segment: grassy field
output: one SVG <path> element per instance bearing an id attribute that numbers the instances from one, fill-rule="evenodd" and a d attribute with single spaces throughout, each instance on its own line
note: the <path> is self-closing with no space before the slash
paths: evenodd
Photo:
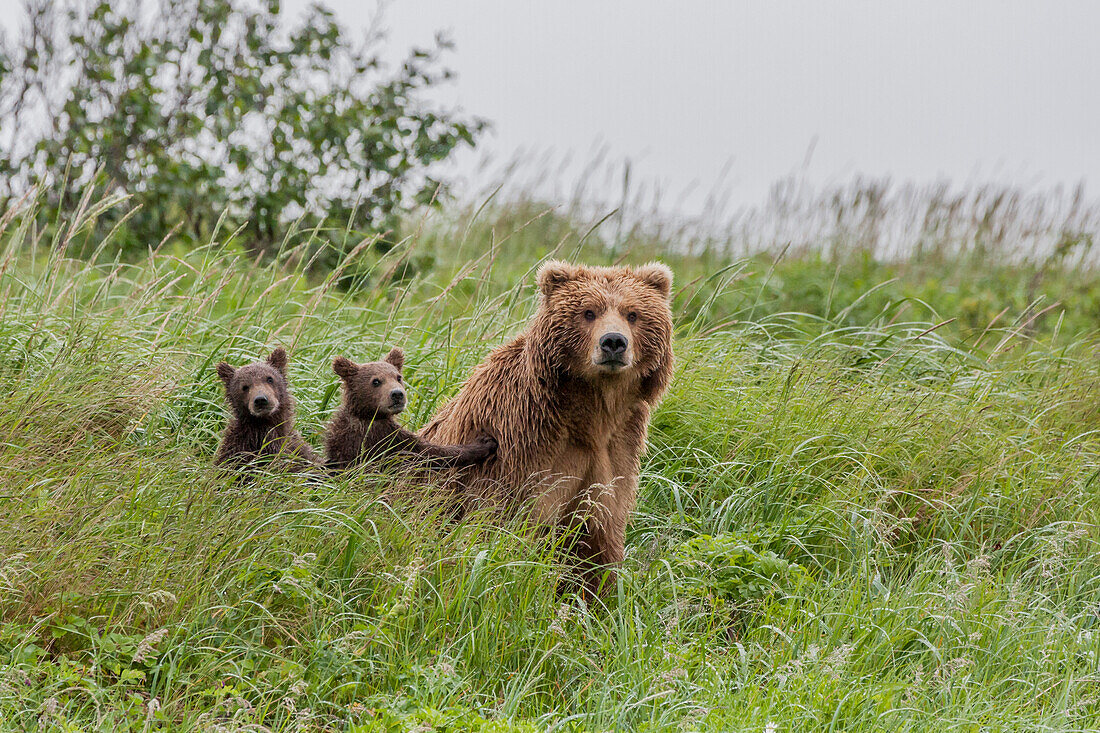
<path id="1" fill-rule="evenodd" d="M 169 243 L 137 262 L 117 262 L 88 225 L 96 206 L 40 233 L 25 213 L 7 212 L 0 247 L 0 730 L 720 730 L 1088 730 L 1100 723 L 1100 289 L 1094 273 L 1056 261 L 1016 264 L 987 250 L 885 262 L 858 246 L 736 259 L 707 246 L 680 248 L 639 232 L 609 244 L 572 218 L 527 203 L 413 222 L 407 239 L 382 256 L 368 242 L 343 270 L 324 278 L 306 275 L 308 247 L 287 246 L 275 260 L 255 261 L 225 233 L 200 250 L 175 251 Z M 277 343 L 287 346 L 301 429 L 315 443 L 338 396 L 331 358 L 376 359 L 392 344 L 407 349 L 411 425 L 421 425 L 490 349 L 517 331 L 534 307 L 533 270 L 547 254 L 595 263 L 663 258 L 677 273 L 677 375 L 652 424 L 625 566 L 615 589 L 598 608 L 555 597 L 556 548 L 519 524 L 450 523 L 377 500 L 387 477 L 363 475 L 337 480 L 271 476 L 240 485 L 213 472 L 210 462 L 226 417 L 213 364 L 252 360 Z"/>

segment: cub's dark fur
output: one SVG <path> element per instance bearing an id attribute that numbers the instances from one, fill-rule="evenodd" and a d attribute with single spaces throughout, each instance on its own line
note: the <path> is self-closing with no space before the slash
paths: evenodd
<path id="1" fill-rule="evenodd" d="M 215 459 L 217 465 L 239 468 L 270 461 L 295 470 L 305 469 L 317 463 L 317 458 L 313 450 L 293 427 L 294 415 L 294 401 L 288 389 L 286 376 L 287 352 L 279 346 L 266 359 L 238 368 L 221 361 L 217 366 L 217 372 L 225 387 L 226 399 L 233 414 L 225 433 Z"/>
<path id="2" fill-rule="evenodd" d="M 383 361 L 357 364 L 342 356 L 334 359 L 333 370 L 343 380 L 344 396 L 343 403 L 331 420 L 326 431 L 325 450 L 325 466 L 331 469 L 341 470 L 389 455 L 402 455 L 419 467 L 436 468 L 452 468 L 482 463 L 496 454 L 497 442 L 487 435 L 472 443 L 453 446 L 442 446 L 431 443 L 399 425 L 395 418 L 406 407 L 406 396 L 401 374 L 404 358 L 402 350 L 394 347 Z"/>

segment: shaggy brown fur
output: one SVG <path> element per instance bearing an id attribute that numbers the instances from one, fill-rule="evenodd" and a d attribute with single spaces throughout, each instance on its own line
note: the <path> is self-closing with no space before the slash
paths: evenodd
<path id="1" fill-rule="evenodd" d="M 326 467 L 338 470 L 360 465 L 386 456 L 399 455 L 421 468 L 454 468 L 482 463 L 495 455 L 497 444 L 495 439 L 482 435 L 466 445 L 444 446 L 431 443 L 399 425 L 395 418 L 406 407 L 406 396 L 401 373 L 405 356 L 400 348 L 393 348 L 383 361 L 357 364 L 341 356 L 334 359 L 333 370 L 343 381 L 345 400 L 330 422 L 325 439 Z"/>
<path id="2" fill-rule="evenodd" d="M 540 297 L 538 311 L 520 336 L 493 351 L 473 372 L 459 394 L 439 411 L 420 434 L 427 439 L 458 444 L 485 432 L 499 440 L 498 460 L 459 476 L 467 505 L 485 501 L 528 504 L 539 524 L 573 532 L 588 592 L 597 591 L 605 569 L 623 559 L 625 526 L 635 504 L 638 477 L 651 409 L 665 392 L 673 371 L 670 296 L 673 273 L 659 262 L 632 269 L 591 267 L 549 261 L 536 274 Z"/>
<path id="3" fill-rule="evenodd" d="M 226 399 L 233 413 L 216 456 L 215 464 L 239 468 L 272 461 L 284 467 L 298 470 L 308 468 L 318 462 L 312 449 L 293 427 L 294 415 L 294 400 L 289 392 L 286 378 L 287 354 L 281 347 L 275 349 L 265 361 L 259 361 L 236 369 L 225 362 L 217 364 L 217 374 L 225 385 Z"/>

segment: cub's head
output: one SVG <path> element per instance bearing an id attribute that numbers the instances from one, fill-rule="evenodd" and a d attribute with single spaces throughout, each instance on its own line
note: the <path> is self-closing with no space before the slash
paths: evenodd
<path id="1" fill-rule="evenodd" d="M 540 301 L 532 338 L 546 342 L 531 344 L 551 368 L 582 378 L 595 379 L 631 375 L 647 377 L 670 360 L 672 324 L 670 303 L 672 272 L 667 266 L 657 263 L 636 267 L 589 267 L 550 260 L 540 268 L 537 275 Z"/>
<path id="2" fill-rule="evenodd" d="M 225 387 L 226 399 L 238 418 L 268 421 L 279 421 L 292 407 L 286 379 L 287 352 L 279 346 L 266 359 L 236 369 L 224 361 L 217 365 L 217 373 Z"/>
<path id="3" fill-rule="evenodd" d="M 403 384 L 401 370 L 404 363 L 403 351 L 395 346 L 382 361 L 358 364 L 342 356 L 337 357 L 333 363 L 333 370 L 344 382 L 344 405 L 352 414 L 364 419 L 397 415 L 406 408 L 406 392 Z"/>

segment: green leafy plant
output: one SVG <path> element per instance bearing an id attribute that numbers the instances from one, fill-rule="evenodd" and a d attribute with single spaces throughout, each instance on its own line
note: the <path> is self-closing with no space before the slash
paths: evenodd
<path id="1" fill-rule="evenodd" d="M 388 707 L 372 708 L 362 716 L 365 722 L 351 726 L 350 730 L 354 733 L 398 733 L 411 730 L 436 731 L 440 733 L 533 733 L 541 728 L 526 722 L 486 719 L 473 710 L 459 706 L 440 709 L 428 707 L 412 707 L 406 710 L 396 709 L 392 704 Z"/>
<path id="2" fill-rule="evenodd" d="M 254 251 L 273 250 L 295 231 L 333 230 L 312 262 L 327 269 L 371 233 L 392 241 L 402 213 L 411 207 L 436 203 L 445 190 L 432 168 L 462 146 L 472 146 L 486 123 L 451 110 L 436 109 L 424 100 L 427 90 L 452 78 L 440 59 L 450 44 L 440 36 L 432 49 L 413 49 L 396 70 L 388 71 L 374 50 L 380 39 L 376 33 L 360 48 L 323 5 L 313 5 L 299 23 L 287 23 L 277 0 L 162 0 L 156 4 L 33 0 L 28 4 L 29 32 L 21 36 L 21 47 L 0 51 L 0 208 L 37 184 L 43 186 L 42 222 L 52 221 L 62 207 L 74 206 L 91 180 L 131 197 L 136 210 L 114 207 L 97 224 L 104 233 L 116 227 L 115 241 L 127 249 L 145 250 L 172 235 L 192 243 L 205 243 L 216 229 L 240 230 L 243 242 Z"/>
<path id="3" fill-rule="evenodd" d="M 810 581 L 810 576 L 802 566 L 784 559 L 771 550 L 760 548 L 761 540 L 756 535 L 739 533 L 723 533 L 715 536 L 700 535 L 679 545 L 673 552 L 673 565 L 677 572 L 679 589 L 691 597 L 708 599 L 717 609 L 726 610 L 738 615 L 757 610 L 767 603 L 785 603 L 792 599 L 801 587 Z"/>

